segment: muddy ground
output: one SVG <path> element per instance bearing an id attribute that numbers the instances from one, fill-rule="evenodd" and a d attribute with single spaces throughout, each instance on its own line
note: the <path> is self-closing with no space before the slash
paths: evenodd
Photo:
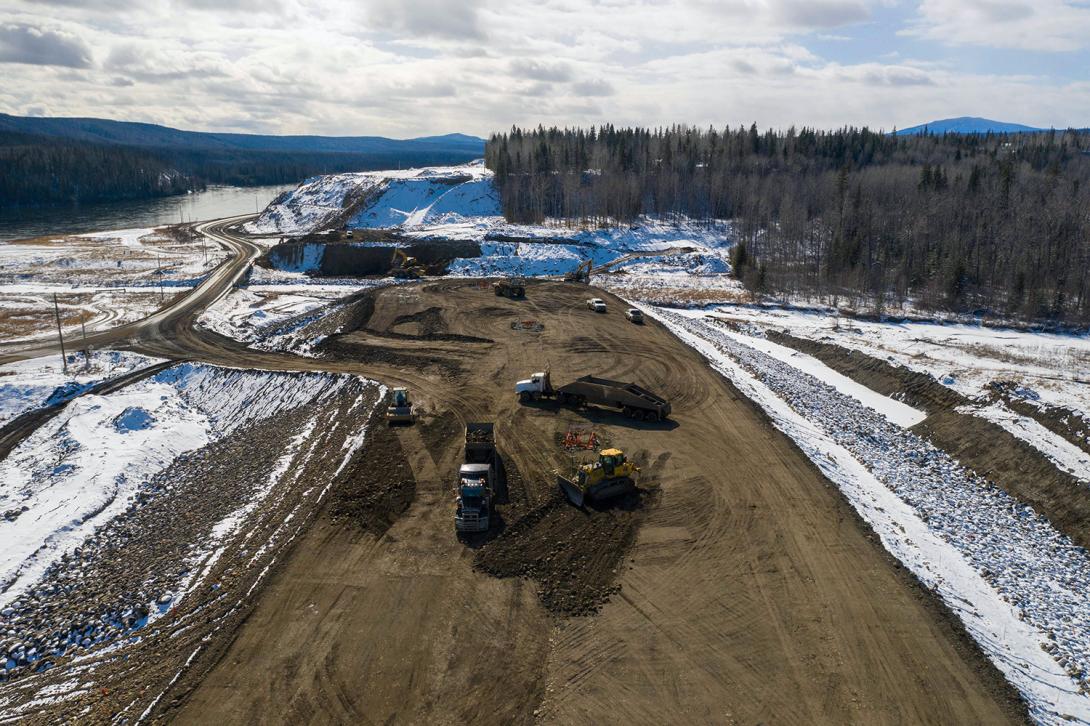
<path id="1" fill-rule="evenodd" d="M 230 722 L 589 723 L 1012 723 L 1026 718 L 1014 692 L 933 597 L 894 561 L 806 457 L 696 354 L 653 321 L 637 327 L 624 320 L 622 301 L 584 286 L 534 281 L 521 302 L 502 299 L 468 281 L 447 280 L 381 289 L 339 308 L 336 324 L 315 323 L 330 335 L 315 361 L 288 360 L 206 336 L 189 347 L 223 361 L 282 369 L 295 366 L 354 372 L 411 388 L 420 416 L 415 426 L 373 432 L 372 467 L 412 472 L 413 494 L 380 511 L 379 528 L 359 523 L 349 502 L 370 515 L 386 496 L 371 496 L 370 488 L 404 479 L 358 468 L 355 495 L 333 498 L 268 582 L 250 616 L 233 635 L 218 665 L 189 692 L 179 691 L 157 715 L 184 723 Z M 611 508 L 578 510 L 557 500 L 552 470 L 572 464 L 559 442 L 572 428 L 595 430 L 643 463 L 642 494 Z M 590 373 L 640 383 L 673 401 L 672 421 L 638 424 L 602 409 L 575 410 L 518 404 L 512 383 L 547 364 L 559 383 Z M 454 487 L 465 421 L 494 421 L 506 473 L 498 526 L 481 541 L 460 541 L 453 529 Z M 591 314 L 582 303 L 591 294 L 608 299 L 609 314 Z M 540 321 L 541 329 L 512 330 L 513 321 Z"/>

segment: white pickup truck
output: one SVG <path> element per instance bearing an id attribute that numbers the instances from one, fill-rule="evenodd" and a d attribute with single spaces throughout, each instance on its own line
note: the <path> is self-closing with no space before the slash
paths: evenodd
<path id="1" fill-rule="evenodd" d="M 591 298 L 586 301 L 587 308 L 595 312 L 604 313 L 608 311 L 607 310 L 605 301 L 599 298 Z"/>

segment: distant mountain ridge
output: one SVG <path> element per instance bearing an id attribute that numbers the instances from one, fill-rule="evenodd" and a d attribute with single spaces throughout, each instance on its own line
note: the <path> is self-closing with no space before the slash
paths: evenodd
<path id="1" fill-rule="evenodd" d="M 221 149 L 226 150 L 355 154 L 411 152 L 483 153 L 485 140 L 458 133 L 409 139 L 394 139 L 378 136 L 341 137 L 309 135 L 272 135 L 185 131 L 155 124 L 92 118 L 66 117 L 24 117 L 0 114 L 0 131 L 63 138 L 90 143 L 172 149 L 180 151 Z"/>
<path id="2" fill-rule="evenodd" d="M 181 193 L 211 184 L 248 185 L 294 183 L 316 175 L 461 164 L 484 156 L 484 139 L 458 133 L 409 139 L 394 139 L 378 136 L 337 137 L 308 135 L 277 136 L 273 135 L 185 131 L 154 124 L 91 118 L 56 118 L 24 117 L 0 114 L 0 207 L 39 206 L 146 198 Z"/>
<path id="3" fill-rule="evenodd" d="M 958 117 L 934 121 L 895 131 L 895 135 L 917 135 L 926 133 L 939 134 L 947 133 L 966 134 L 1003 133 L 1022 133 L 1046 131 L 1047 129 L 1037 128 L 1015 123 L 998 121 L 977 117 Z"/>

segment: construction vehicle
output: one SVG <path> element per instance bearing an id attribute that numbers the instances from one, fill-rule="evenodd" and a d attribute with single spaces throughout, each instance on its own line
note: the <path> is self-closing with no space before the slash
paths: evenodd
<path id="1" fill-rule="evenodd" d="M 496 296 L 504 296 L 513 299 L 525 297 L 525 287 L 522 281 L 513 280 L 504 280 L 493 282 L 493 289 Z"/>
<path id="2" fill-rule="evenodd" d="M 587 259 L 581 263 L 577 268 L 566 274 L 564 280 L 567 282 L 581 282 L 585 283 L 589 282 L 591 272 L 593 264 L 592 259 Z"/>
<path id="3" fill-rule="evenodd" d="M 582 507 L 586 501 L 598 502 L 636 491 L 636 475 L 640 472 L 639 468 L 627 460 L 622 450 L 614 448 L 600 450 L 597 462 L 579 466 L 570 479 L 557 472 L 556 477 L 558 486 L 565 498 L 577 507 Z"/>
<path id="4" fill-rule="evenodd" d="M 408 389 L 403 387 L 398 387 L 392 389 L 389 395 L 389 400 L 386 412 L 386 420 L 389 426 L 396 423 L 406 423 L 410 424 L 414 422 L 414 411 L 409 396 Z"/>
<path id="5" fill-rule="evenodd" d="M 423 276 L 426 272 L 425 268 L 417 263 L 416 257 L 408 256 L 401 248 L 394 247 L 391 259 L 389 274 L 395 278 L 408 279 L 417 279 Z"/>
<path id="6" fill-rule="evenodd" d="M 556 389 L 551 382 L 550 371 L 545 371 L 533 373 L 531 378 L 516 382 L 515 390 L 521 402 L 526 403 L 555 398 L 562 403 L 580 407 L 590 404 L 619 408 L 624 415 L 630 418 L 657 421 L 666 419 L 672 410 L 668 401 L 633 383 L 620 382 L 588 375 Z"/>
<path id="7" fill-rule="evenodd" d="M 458 533 L 486 532 L 491 523 L 490 515 L 495 492 L 496 476 L 496 452 L 493 423 L 471 422 L 466 424 L 464 462 L 459 469 L 455 518 L 455 528 Z"/>

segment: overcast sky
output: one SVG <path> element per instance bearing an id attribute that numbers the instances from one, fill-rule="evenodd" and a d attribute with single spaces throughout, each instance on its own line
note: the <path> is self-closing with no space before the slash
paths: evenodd
<path id="1" fill-rule="evenodd" d="M 1043 126 L 1090 126 L 1090 0 L 599 0 L 33 0 L 0 0 L 0 111 L 24 115 L 91 116 L 144 121 L 197 130 L 408 137 L 454 131 L 482 135 L 514 124 L 750 124 L 763 127 L 864 125 L 888 129 L 946 117 L 974 115 Z"/>

